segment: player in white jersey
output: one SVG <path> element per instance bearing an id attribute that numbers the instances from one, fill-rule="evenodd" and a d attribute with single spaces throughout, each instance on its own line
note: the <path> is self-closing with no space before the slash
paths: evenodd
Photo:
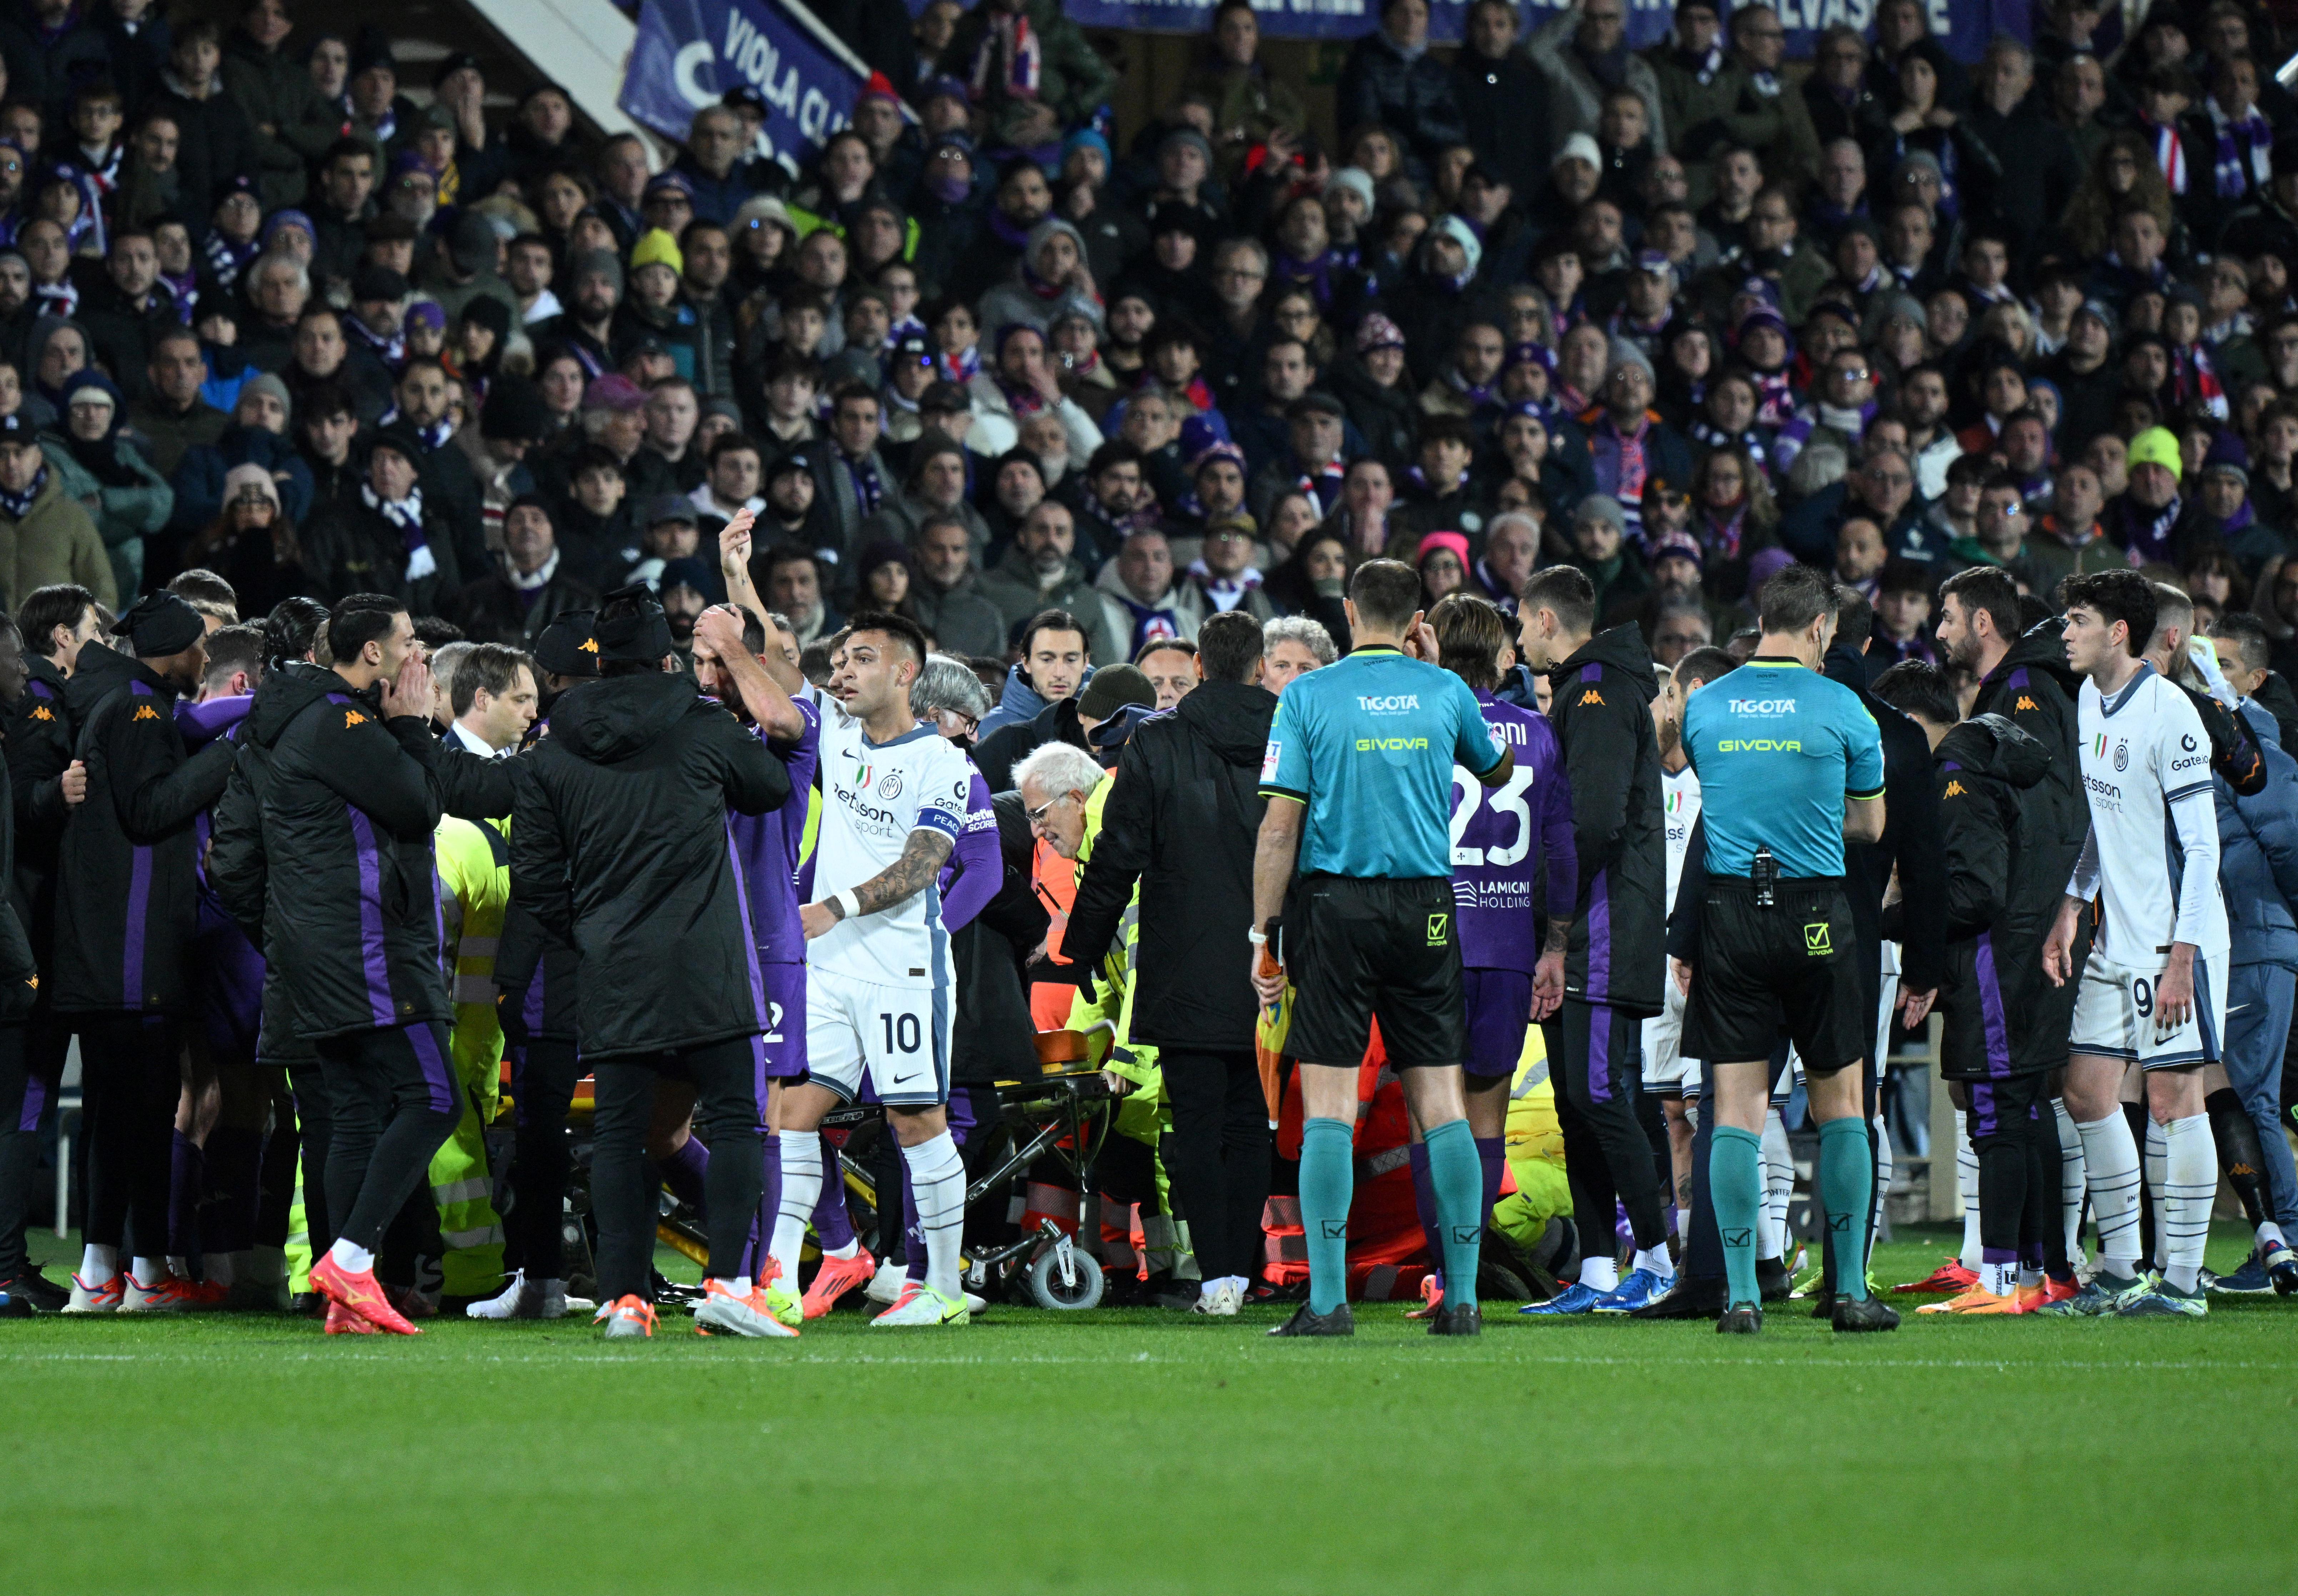
<path id="1" fill-rule="evenodd" d="M 1672 913 L 1700 805 L 1700 783 L 1681 741 L 1684 706 L 1692 690 L 1733 668 L 1728 653 L 1707 647 L 1689 653 L 1665 677 L 1651 707 L 1661 755 L 1665 836 L 1666 850 L 1665 901 Z M 1682 1236 L 1690 1202 L 1694 1129 L 1690 1111 L 1699 1096 L 1700 1074 L 1698 1060 L 1685 1060 L 1679 1051 L 1686 996 L 1672 979 L 1663 981 L 1663 1012 L 1642 1021 L 1642 1086 L 1659 1099 L 1667 1129 L 1678 1234 Z"/>
<path id="2" fill-rule="evenodd" d="M 968 1318 L 958 1274 L 966 1176 L 946 1121 L 954 999 L 948 938 L 940 922 L 938 876 L 966 821 L 974 771 L 963 754 L 910 711 L 909 690 L 926 658 L 925 639 L 912 621 L 892 616 L 856 616 L 829 687 L 851 718 L 824 722 L 819 778 L 822 798 L 814 874 L 817 899 L 801 911 L 807 944 L 807 1079 L 784 1089 L 781 1134 L 782 1194 L 771 1249 L 781 1268 L 773 1307 L 786 1324 L 801 1322 L 796 1266 L 824 1174 L 819 1125 L 825 1113 L 856 1099 L 866 1071 L 906 1162 L 927 1245 L 928 1276 L 872 1322 L 880 1327 L 963 1323 Z"/>
<path id="3" fill-rule="evenodd" d="M 2068 585 L 2064 641 L 2071 667 L 2087 677 L 2079 697 L 2079 755 L 2092 824 L 2059 918 L 2044 952 L 2046 973 L 2057 983 L 2075 977 L 2070 955 L 2079 918 L 2095 894 L 2102 906 L 2095 942 L 2079 978 L 2066 1081 L 2066 1097 L 2082 1136 L 2101 1242 L 2102 1270 L 2083 1294 L 2057 1307 L 2070 1312 L 2203 1316 L 2207 1304 L 2197 1282 L 2219 1173 L 2203 1095 L 2202 1065 L 2218 1060 L 2231 940 L 2218 878 L 2219 843 L 2207 732 L 2186 695 L 2139 658 L 2155 627 L 2156 599 L 2151 584 L 2131 570 L 2076 577 Z M 2137 1151 L 2117 1099 L 2129 1065 L 2143 1070 L 2147 1104 L 2165 1144 L 2162 1178 L 2156 1184 L 2165 1265 L 2159 1284 L 2137 1275 Z"/>

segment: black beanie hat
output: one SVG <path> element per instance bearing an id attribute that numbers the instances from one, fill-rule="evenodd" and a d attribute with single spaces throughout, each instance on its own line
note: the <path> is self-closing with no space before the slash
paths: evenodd
<path id="1" fill-rule="evenodd" d="M 656 663 L 674 649 L 665 615 L 657 596 L 643 583 L 632 583 L 604 596 L 599 618 L 593 624 L 600 661 Z M 605 608 L 619 605 L 628 607 L 625 613 L 607 618 Z"/>
<path id="2" fill-rule="evenodd" d="M 188 602 L 172 592 L 161 591 L 148 594 L 116 619 L 112 629 L 114 635 L 127 637 L 131 652 L 140 658 L 162 658 L 180 653 L 206 634 L 205 620 Z"/>
<path id="3" fill-rule="evenodd" d="M 532 655 L 546 674 L 564 677 L 591 678 L 599 675 L 598 646 L 591 633 L 595 611 L 582 609 L 565 612 L 549 623 L 538 636 Z"/>

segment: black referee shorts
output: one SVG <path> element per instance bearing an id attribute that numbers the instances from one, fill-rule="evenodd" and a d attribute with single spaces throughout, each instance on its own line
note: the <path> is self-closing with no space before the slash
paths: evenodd
<path id="1" fill-rule="evenodd" d="M 1699 953 L 1687 1003 L 1682 1053 L 1718 1063 L 1769 1060 L 1782 1030 L 1796 1046 L 1808 1075 L 1829 1073 L 1864 1059 L 1872 1020 L 1862 994 L 1847 901 L 1840 878 L 1799 878 L 1777 882 L 1773 907 L 1758 906 L 1752 881 L 1711 876 L 1703 900 Z"/>
<path id="2" fill-rule="evenodd" d="M 1284 927 L 1285 957 L 1295 988 L 1295 1003 L 1285 1052 L 1306 1063 L 1352 1068 L 1360 1063 L 1368 1044 L 1371 1020 L 1377 1018 L 1388 1061 L 1397 1068 L 1461 1064 L 1467 1055 L 1467 1037 L 1451 881 L 1447 877 L 1361 880 L 1315 873 L 1300 882 L 1291 897 Z"/>

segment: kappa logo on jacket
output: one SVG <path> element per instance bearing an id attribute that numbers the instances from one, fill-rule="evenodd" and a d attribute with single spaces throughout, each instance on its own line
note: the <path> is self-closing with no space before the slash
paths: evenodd
<path id="1" fill-rule="evenodd" d="M 345 729 L 366 724 L 368 717 L 354 710 L 345 710 Z"/>
<path id="2" fill-rule="evenodd" d="M 1950 798 L 1966 795 L 1966 791 L 1958 781 L 1951 780 L 1942 797 Z"/>
<path id="3" fill-rule="evenodd" d="M 2016 701 L 2013 707 L 2014 713 L 2024 711 L 2038 712 L 2038 706 L 2033 699 L 2022 694 Z"/>
<path id="4" fill-rule="evenodd" d="M 43 704 L 35 707 L 30 713 L 29 718 L 44 721 L 52 721 L 55 719 L 55 715 Z"/>
<path id="5" fill-rule="evenodd" d="M 1604 702 L 1599 690 L 1592 687 L 1584 690 L 1577 702 L 1577 707 L 1586 707 L 1591 705 L 1602 706 Z"/>
<path id="6" fill-rule="evenodd" d="M 138 706 L 131 717 L 132 721 L 157 720 L 161 718 L 156 709 L 147 703 Z"/>

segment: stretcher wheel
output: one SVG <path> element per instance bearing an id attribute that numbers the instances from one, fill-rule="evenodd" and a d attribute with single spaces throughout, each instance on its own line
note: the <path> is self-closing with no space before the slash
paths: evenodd
<path id="1" fill-rule="evenodd" d="M 1071 1278 L 1064 1281 L 1061 1267 L 1062 1252 L 1047 1247 L 1029 1266 L 1026 1276 L 1031 1298 L 1039 1308 L 1059 1311 L 1084 1311 L 1097 1307 L 1104 1294 L 1105 1282 L 1100 1264 L 1079 1247 L 1068 1249 Z"/>

